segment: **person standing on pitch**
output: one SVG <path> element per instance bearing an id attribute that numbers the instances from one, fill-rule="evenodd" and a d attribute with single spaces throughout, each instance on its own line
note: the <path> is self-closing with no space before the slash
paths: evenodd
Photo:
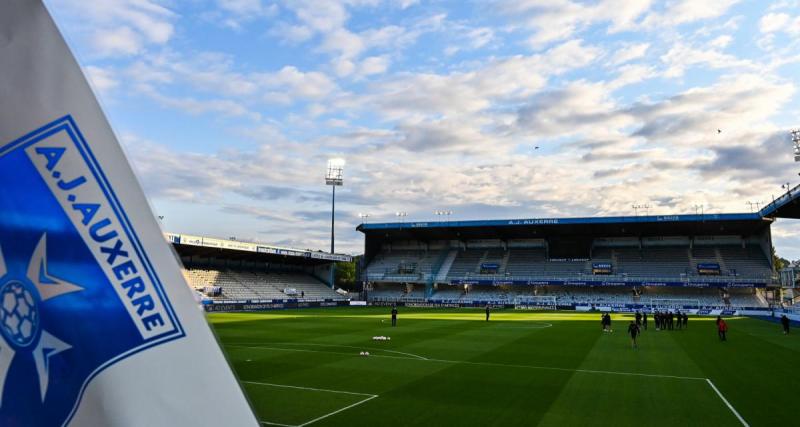
<path id="1" fill-rule="evenodd" d="M 638 310 L 635 313 L 635 322 L 637 326 L 641 327 L 642 315 Z"/>
<path id="2" fill-rule="evenodd" d="M 685 312 L 684 312 L 682 318 L 683 316 L 682 322 L 683 324 L 683 328 L 686 329 L 688 325 L 688 314 Z"/>
<path id="3" fill-rule="evenodd" d="M 789 333 L 790 324 L 790 320 L 785 314 L 781 316 L 781 323 L 783 327 L 783 331 L 784 335 L 790 334 Z"/>
<path id="4" fill-rule="evenodd" d="M 676 323 L 676 327 L 678 330 L 682 329 L 682 313 L 678 310 L 675 315 Z"/>
<path id="5" fill-rule="evenodd" d="M 629 325 L 628 329 L 628 333 L 629 333 L 631 337 L 632 347 L 634 349 L 638 349 L 637 338 L 640 332 L 640 329 L 638 325 L 632 320 Z"/>
<path id="6" fill-rule="evenodd" d="M 647 330 L 648 328 L 648 315 L 646 311 L 643 311 L 642 314 L 643 324 L 644 330 Z"/>
<path id="7" fill-rule="evenodd" d="M 722 318 L 718 316 L 717 321 L 718 330 L 718 334 L 720 341 L 727 341 L 726 336 L 728 329 L 727 323 Z"/>
<path id="8" fill-rule="evenodd" d="M 391 317 L 392 327 L 395 327 L 397 324 L 397 316 L 398 312 L 395 304 L 394 306 L 393 304 L 391 312 Z"/>
<path id="9" fill-rule="evenodd" d="M 488 322 L 490 317 L 490 308 L 488 304 L 487 304 L 485 308 L 486 321 Z"/>

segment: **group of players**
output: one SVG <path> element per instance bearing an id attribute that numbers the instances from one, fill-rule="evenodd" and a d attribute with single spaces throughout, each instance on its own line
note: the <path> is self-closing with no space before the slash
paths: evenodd
<path id="1" fill-rule="evenodd" d="M 688 326 L 688 315 L 677 310 L 674 314 L 672 311 L 662 312 L 656 310 L 654 313 L 654 317 L 656 328 L 656 330 L 664 330 L 683 329 Z M 637 319 L 639 315 L 637 311 Z M 644 329 L 647 329 L 646 324 Z"/>
<path id="2" fill-rule="evenodd" d="M 686 313 L 668 311 L 664 312 L 656 310 L 653 314 L 655 325 L 657 331 L 664 330 L 684 329 L 688 327 L 688 314 Z M 643 329 L 648 330 L 648 316 L 647 312 L 635 311 L 634 320 L 631 320 L 627 331 L 631 338 L 632 348 L 638 349 L 638 344 L 637 339 Z M 611 332 L 611 319 L 610 314 L 606 313 L 601 316 L 601 323 L 605 332 Z"/>

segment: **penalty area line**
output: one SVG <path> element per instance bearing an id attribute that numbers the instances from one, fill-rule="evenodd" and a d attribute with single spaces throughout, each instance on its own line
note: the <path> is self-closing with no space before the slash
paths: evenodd
<path id="1" fill-rule="evenodd" d="M 379 395 L 327 389 L 279 384 L 251 381 L 241 381 L 242 383 L 283 388 L 287 388 L 313 391 L 362 396 L 366 396 L 364 399 L 334 411 L 328 413 L 301 424 L 292 425 L 268 421 L 259 420 L 260 423 L 266 425 L 271 425 L 283 427 L 303 427 L 337 414 L 367 402 L 380 396 Z"/>
<path id="2" fill-rule="evenodd" d="M 741 423 L 745 427 L 749 427 L 749 425 L 733 406 L 730 403 L 710 379 L 706 378 L 707 382 L 717 395 L 736 417 Z"/>

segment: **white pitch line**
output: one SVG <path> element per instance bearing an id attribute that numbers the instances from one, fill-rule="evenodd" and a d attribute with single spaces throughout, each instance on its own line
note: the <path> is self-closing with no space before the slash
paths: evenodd
<path id="1" fill-rule="evenodd" d="M 467 364 L 471 365 L 515 368 L 545 370 L 594 374 L 602 374 L 632 376 L 655 378 L 660 378 L 686 380 L 706 380 L 706 378 L 669 375 L 663 374 L 653 374 L 615 371 L 592 370 L 530 365 L 522 365 L 506 364 L 487 362 L 462 361 L 430 358 L 421 359 L 415 358 L 384 355 L 371 355 L 370 357 L 388 358 L 455 364 Z M 347 355 L 355 356 L 351 353 L 302 349 L 297 349 L 263 346 L 251 346 L 229 345 L 227 347 L 232 347 L 297 352 L 303 352 Z"/>
<path id="2" fill-rule="evenodd" d="M 372 395 L 372 396 L 343 408 L 340 409 L 314 419 L 305 423 L 301 424 L 296 427 L 303 427 L 321 420 L 349 409 L 367 402 L 373 399 L 379 397 L 376 395 Z"/>
<path id="3" fill-rule="evenodd" d="M 714 384 L 710 379 L 706 378 L 707 383 L 708 383 L 720 398 L 725 404 L 732 412 L 741 423 L 745 427 L 749 427 L 749 425 L 724 396 Z"/>
<path id="4" fill-rule="evenodd" d="M 321 347 L 342 348 L 349 348 L 363 350 L 372 350 L 385 352 L 399 354 L 409 356 L 423 360 L 427 360 L 427 358 L 416 354 L 392 350 L 383 349 L 378 347 L 367 347 L 359 346 L 343 345 L 333 344 L 311 343 L 301 343 L 279 342 L 274 343 L 269 344 L 281 345 L 304 346 L 317 346 Z"/>
<path id="5" fill-rule="evenodd" d="M 284 424 L 275 422 L 263 421 L 259 421 L 260 424 L 271 425 L 285 427 L 296 427 L 298 426 L 288 424 Z"/>
<path id="6" fill-rule="evenodd" d="M 346 391 L 325 389 L 309 387 L 287 385 L 252 381 L 242 381 L 242 383 L 287 388 L 342 394 L 363 396 L 367 396 L 366 398 L 352 404 L 298 425 L 292 425 L 266 421 L 258 421 L 262 424 L 279 426 L 284 427 L 303 427 L 357 406 L 367 402 L 380 396 L 373 394 L 352 392 Z"/>
<path id="7" fill-rule="evenodd" d="M 277 387 L 297 389 L 306 390 L 344 394 L 364 396 L 370 396 L 375 397 L 378 396 L 373 394 L 367 393 L 362 393 L 327 389 L 315 388 L 311 387 L 297 386 L 270 383 L 251 381 L 240 381 L 243 383 Z"/>

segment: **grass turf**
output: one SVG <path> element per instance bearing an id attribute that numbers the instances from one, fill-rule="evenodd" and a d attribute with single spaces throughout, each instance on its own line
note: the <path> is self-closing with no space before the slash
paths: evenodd
<path id="1" fill-rule="evenodd" d="M 391 328 L 387 308 L 343 308 L 252 313 L 216 313 L 208 316 L 260 420 L 279 425 L 349 426 L 402 425 L 524 425 L 561 426 L 584 425 L 743 425 L 706 379 L 710 380 L 749 425 L 794 425 L 798 420 L 795 405 L 800 375 L 794 367 L 800 351 L 800 336 L 783 336 L 777 324 L 749 318 L 729 318 L 729 342 L 718 342 L 713 318 L 690 318 L 687 331 L 654 331 L 653 324 L 640 336 L 639 350 L 632 350 L 625 331 L 631 316 L 616 314 L 611 335 L 600 331 L 599 314 L 508 311 L 493 311 L 491 322 L 485 322 L 483 310 L 455 309 L 400 309 L 398 328 Z M 375 335 L 391 336 L 391 341 L 372 341 Z M 370 351 L 370 357 L 359 356 L 360 351 Z"/>

